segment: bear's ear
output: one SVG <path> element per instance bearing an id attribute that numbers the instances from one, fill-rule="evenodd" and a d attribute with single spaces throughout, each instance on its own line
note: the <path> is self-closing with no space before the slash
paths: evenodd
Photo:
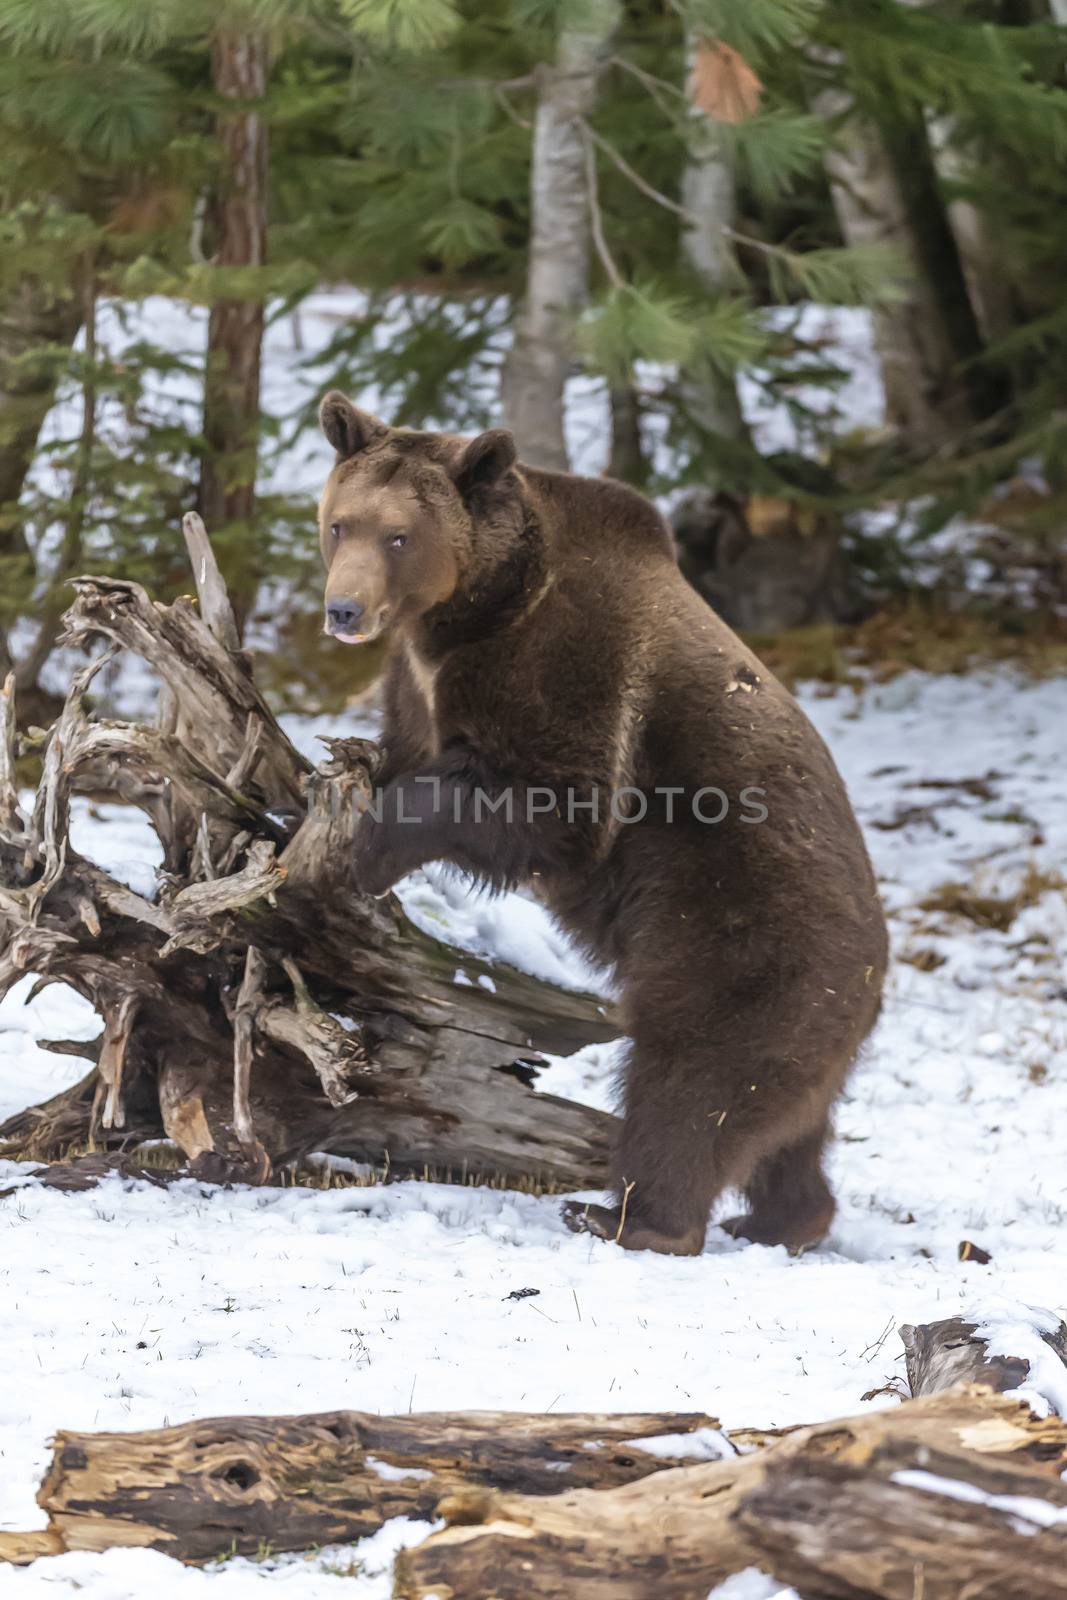
<path id="1" fill-rule="evenodd" d="M 491 429 L 475 437 L 464 449 L 455 472 L 455 483 L 465 501 L 476 488 L 494 486 L 516 461 L 517 453 L 513 434 L 505 429 Z"/>
<path id="2" fill-rule="evenodd" d="M 342 459 L 354 456 L 366 447 L 372 440 L 388 431 L 387 426 L 371 414 L 361 410 L 339 391 L 330 391 L 322 400 L 319 411 L 319 420 L 324 435 Z"/>

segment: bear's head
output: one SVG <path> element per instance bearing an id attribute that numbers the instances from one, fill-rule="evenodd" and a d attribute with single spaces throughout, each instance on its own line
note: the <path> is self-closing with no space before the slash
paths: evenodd
<path id="1" fill-rule="evenodd" d="M 517 455 L 511 433 L 498 428 L 472 438 L 391 428 L 333 390 L 321 402 L 319 423 L 337 455 L 318 508 L 320 544 L 326 570 L 325 631 L 345 644 L 359 644 L 443 610 L 463 595 L 468 597 L 485 575 L 507 559 L 524 528 L 523 499 L 518 477 L 512 470 Z"/>

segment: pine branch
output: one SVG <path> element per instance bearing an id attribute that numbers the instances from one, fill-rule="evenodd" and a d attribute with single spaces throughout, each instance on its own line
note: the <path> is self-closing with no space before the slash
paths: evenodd
<path id="1" fill-rule="evenodd" d="M 699 220 L 683 206 L 668 197 L 642 177 L 625 159 L 617 149 L 591 126 L 583 117 L 580 121 L 586 137 L 601 149 L 638 190 L 659 205 L 677 215 L 692 225 L 697 225 Z"/>
<path id="2" fill-rule="evenodd" d="M 599 258 L 609 280 L 616 289 L 625 289 L 625 281 L 614 260 L 607 245 L 603 227 L 603 218 L 599 202 L 598 181 L 595 150 L 588 126 L 581 118 L 581 126 L 585 155 L 585 162 L 592 237 Z"/>

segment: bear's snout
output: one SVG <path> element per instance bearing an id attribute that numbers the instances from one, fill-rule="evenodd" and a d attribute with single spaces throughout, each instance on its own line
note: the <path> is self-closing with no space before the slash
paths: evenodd
<path id="1" fill-rule="evenodd" d="M 336 637 L 343 639 L 347 636 L 354 637 L 357 633 L 359 624 L 365 609 L 362 604 L 352 598 L 343 598 L 327 601 L 326 606 L 326 631 Z"/>

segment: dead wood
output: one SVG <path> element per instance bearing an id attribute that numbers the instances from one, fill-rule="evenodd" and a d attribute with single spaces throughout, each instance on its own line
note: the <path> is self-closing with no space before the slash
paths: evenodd
<path id="1" fill-rule="evenodd" d="M 1030 1465 L 976 1458 L 974 1452 L 913 1446 L 893 1439 L 875 1451 L 862 1471 L 831 1459 L 807 1459 L 799 1471 L 792 1463 L 771 1464 L 762 1483 L 739 1507 L 735 1525 L 758 1547 L 760 1567 L 806 1593 L 842 1600 L 960 1600 L 964 1596 L 995 1596 L 997 1600 L 1050 1600 L 1067 1595 L 1067 1487 Z"/>
<path id="2" fill-rule="evenodd" d="M 930 1324 L 901 1326 L 899 1333 L 905 1349 L 908 1382 L 913 1396 L 933 1394 L 962 1383 L 983 1384 L 1001 1393 L 1017 1389 L 1031 1378 L 1031 1362 L 1024 1354 L 990 1354 L 987 1339 L 980 1334 L 978 1326 L 957 1316 Z M 1067 1325 L 1061 1322 L 1054 1331 L 1034 1330 L 1055 1357 L 1067 1367 Z M 1067 1384 L 1066 1369 L 1062 1379 Z"/>
<path id="3" fill-rule="evenodd" d="M 336 739 L 316 769 L 293 747 L 257 690 L 203 526 L 193 517 L 185 523 L 202 615 L 190 600 L 156 605 L 136 583 L 80 578 L 66 620 L 66 642 L 104 648 L 77 676 L 44 751 L 42 776 L 31 818 L 21 814 L 14 783 L 15 735 L 11 685 L 0 695 L 0 996 L 25 973 L 73 985 L 101 1014 L 102 1038 L 83 1052 L 98 1063 L 80 1084 L 0 1126 L 0 1151 L 7 1156 L 54 1161 L 88 1148 L 105 1156 L 166 1134 L 202 1179 L 256 1181 L 314 1151 L 333 1151 L 405 1174 L 476 1178 L 556 1189 L 596 1187 L 603 1183 L 613 1119 L 591 1109 L 530 1090 L 531 1069 L 545 1052 L 566 1053 L 616 1032 L 603 1004 L 440 945 L 408 922 L 394 896 L 378 902 L 356 894 L 345 871 L 359 805 L 371 791 L 381 752 L 368 740 Z M 152 899 L 138 894 L 72 849 L 69 837 L 71 800 L 81 792 L 141 807 L 161 840 L 160 890 Z M 163 685 L 153 725 L 98 719 L 89 704 L 94 677 L 120 648 L 139 654 Z"/>
<path id="4" fill-rule="evenodd" d="M 683 1436 L 718 1425 L 704 1414 L 610 1414 L 434 1413 L 392 1417 L 344 1411 L 307 1416 L 220 1418 L 140 1433 L 59 1433 L 37 1501 L 50 1517 L 47 1534 L 0 1534 L 0 1558 L 19 1561 L 43 1552 L 20 1541 L 50 1539 L 52 1550 L 101 1550 L 117 1545 L 154 1547 L 187 1562 L 205 1561 L 229 1552 L 286 1551 L 361 1538 L 395 1515 L 429 1519 L 442 1496 L 500 1489 L 531 1496 L 555 1495 L 563 1482 L 589 1490 L 611 1488 L 678 1465 L 686 1457 Z M 655 1436 L 679 1439 L 677 1449 L 642 1450 L 641 1440 Z"/>
<path id="5" fill-rule="evenodd" d="M 970 1485 L 1038 1500 L 1046 1518 L 1066 1504 L 1067 1423 L 1034 1418 L 1025 1406 L 984 1389 L 958 1389 L 893 1408 L 795 1430 L 757 1453 L 681 1468 L 610 1491 L 569 1490 L 548 1500 L 491 1491 L 458 1494 L 438 1506 L 450 1525 L 397 1558 L 397 1600 L 493 1595 L 494 1600 L 651 1600 L 703 1600 L 712 1586 L 751 1565 L 810 1594 L 889 1600 L 958 1600 L 962 1594 L 1020 1596 L 1021 1587 L 997 1588 L 993 1578 L 1014 1584 L 1015 1562 L 1029 1578 L 1048 1579 L 1053 1548 L 1067 1574 L 1067 1523 L 1040 1533 L 1030 1529 L 1028 1562 L 1010 1528 L 1012 1512 L 978 1501 L 964 1502 L 896 1478 L 899 1473 L 932 1471 L 950 1478 L 964 1496 Z M 820 1529 L 840 1502 L 844 1509 L 833 1536 Z M 954 1589 L 941 1584 L 952 1560 L 960 1563 Z M 983 1533 L 969 1543 L 958 1526 L 971 1520 Z M 1026 1592 L 1030 1598 L 1065 1592 L 1038 1585 Z M 932 1587 L 923 1588 L 922 1564 L 929 1554 Z M 936 1539 L 955 1540 L 937 1557 Z"/>

